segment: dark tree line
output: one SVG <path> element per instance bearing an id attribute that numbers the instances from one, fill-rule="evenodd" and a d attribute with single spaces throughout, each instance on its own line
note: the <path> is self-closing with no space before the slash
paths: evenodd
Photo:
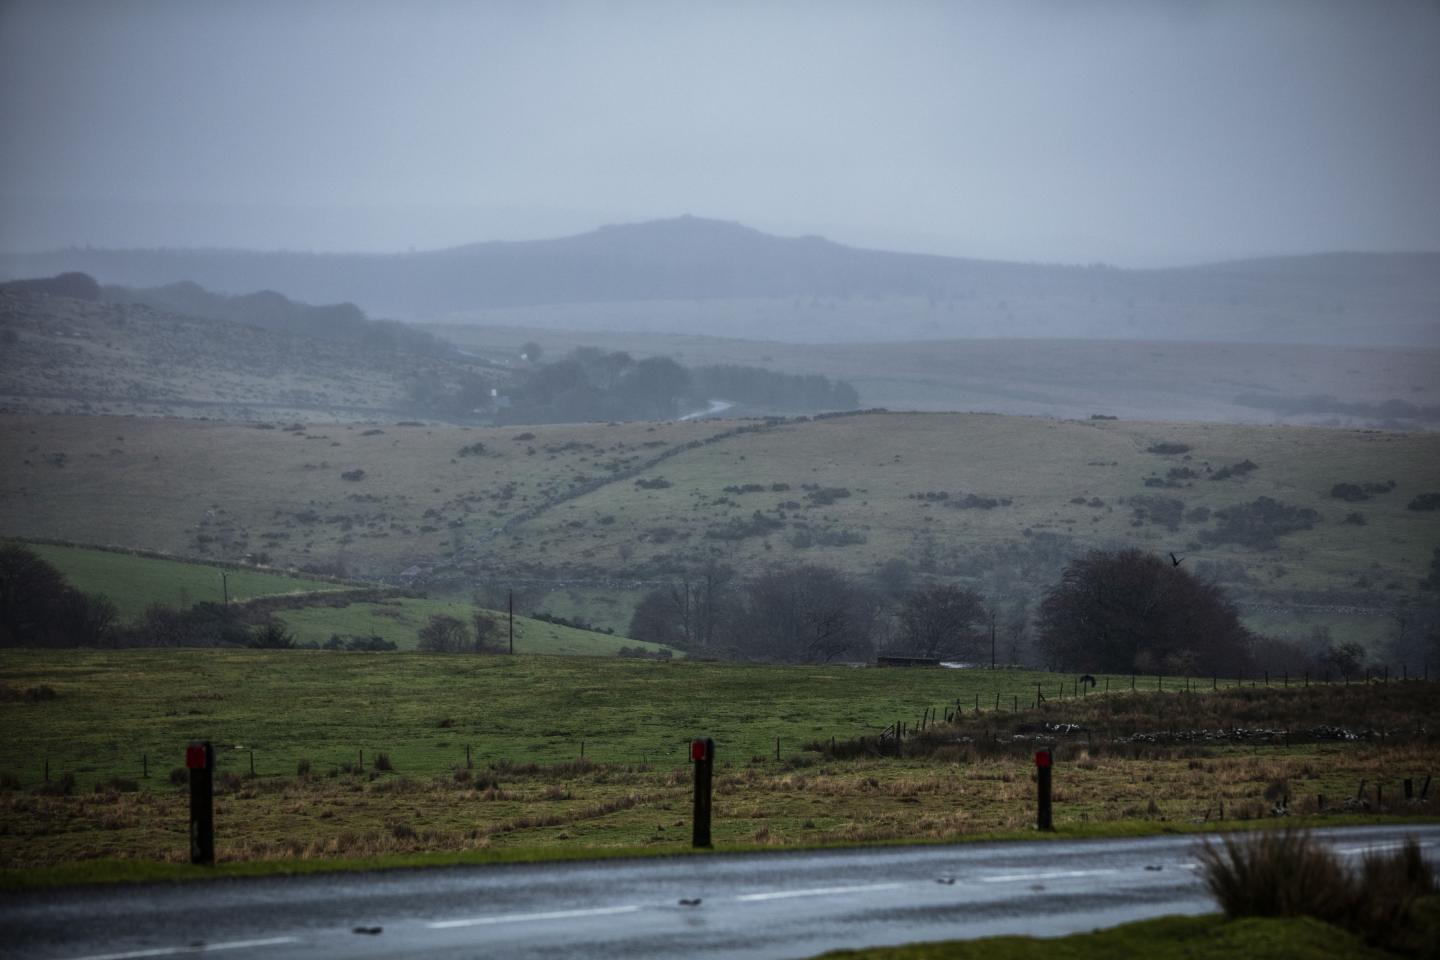
<path id="1" fill-rule="evenodd" d="M 753 406 L 777 410 L 804 412 L 859 409 L 860 395 L 854 386 L 843 380 L 832 380 L 822 375 L 799 375 L 782 373 L 754 367 L 735 365 L 694 367 L 695 394 L 702 398 L 721 398 Z"/>
<path id="2" fill-rule="evenodd" d="M 742 366 L 713 366 L 690 369 L 667 357 L 652 357 L 637 361 L 625 352 L 607 352 L 583 346 L 552 363 L 537 365 L 511 399 L 511 406 L 499 414 L 505 423 L 572 422 L 606 420 L 669 419 L 716 398 L 768 409 L 803 412 L 858 409 L 859 395 L 850 384 L 818 376 L 793 375 Z"/>
<path id="3" fill-rule="evenodd" d="M 103 596 L 83 594 L 69 586 L 55 568 L 31 551 L 14 544 L 0 544 L 0 647 L 20 647 L 110 646 L 116 641 L 118 630 L 117 614 L 113 603 Z"/>
<path id="4" fill-rule="evenodd" d="M 730 566 L 711 560 L 684 567 L 672 584 L 649 592 L 638 605 L 628 631 L 633 638 L 662 643 L 699 655 L 758 661 L 806 663 L 869 660 L 879 648 L 926 657 L 974 657 L 979 650 L 986 611 L 979 595 L 959 586 L 939 585 L 894 594 L 883 589 L 881 578 L 860 579 L 824 565 L 773 566 L 742 580 Z"/>

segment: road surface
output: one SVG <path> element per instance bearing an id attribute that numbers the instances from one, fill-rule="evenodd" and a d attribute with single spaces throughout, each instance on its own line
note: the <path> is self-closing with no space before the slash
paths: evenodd
<path id="1" fill-rule="evenodd" d="M 1196 873 L 1194 835 L 1122 840 L 998 843 L 472 867 L 96 888 L 8 895 L 0 905 L 0 953 L 6 956 L 120 960 L 201 955 L 269 960 L 316 957 L 703 958 L 800 958 L 838 948 L 1008 934 L 1055 936 L 1159 915 L 1207 913 L 1215 909 Z M 1338 828 L 1318 832 L 1347 857 L 1417 836 L 1432 859 L 1440 855 L 1440 826 Z"/>

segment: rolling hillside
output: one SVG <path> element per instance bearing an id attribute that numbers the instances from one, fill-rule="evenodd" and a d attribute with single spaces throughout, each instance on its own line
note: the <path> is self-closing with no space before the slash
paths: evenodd
<path id="1" fill-rule="evenodd" d="M 0 534 L 87 540 L 217 559 L 263 558 L 273 564 L 456 589 L 466 595 L 480 583 L 510 583 L 614 596 L 668 579 L 686 559 L 713 555 L 745 571 L 773 562 L 821 562 L 863 575 L 903 559 L 915 575 L 959 579 L 995 597 L 1035 601 L 1069 558 L 1091 547 L 1130 544 L 1179 556 L 1256 611 L 1370 616 L 1380 631 L 1398 602 L 1417 599 L 1440 533 L 1440 511 L 1411 508 L 1440 490 L 1440 436 L 1367 431 L 1118 421 L 1063 421 L 983 415 L 870 414 L 809 420 L 553 426 L 499 429 L 334 425 L 285 430 L 212 422 L 86 417 L 5 417 L 0 435 Z M 605 619 L 592 607 L 587 617 L 623 629 L 629 612 L 612 606 Z M 1351 500 L 1331 495 L 1337 483 L 1360 488 Z"/>
<path id="2" fill-rule="evenodd" d="M 4 362 L 0 366 L 0 405 L 11 410 L 257 419 L 263 417 L 325 420 L 463 414 L 467 411 L 447 400 L 466 389 L 487 395 L 489 386 L 505 389 L 516 376 L 499 366 L 450 351 L 445 356 L 398 350 L 383 341 L 386 328 L 355 317 L 340 316 L 360 331 L 349 339 L 326 339 L 216 316 L 189 316 L 141 302 L 113 302 L 0 290 L 0 336 L 4 342 Z M 261 302 L 281 309 L 282 319 L 302 331 L 310 328 L 308 308 L 271 297 Z M 373 330 L 381 339 L 362 339 L 363 332 Z M 430 344 L 435 341 L 415 331 L 414 338 Z"/>
<path id="3" fill-rule="evenodd" d="M 322 646 L 333 637 L 379 637 L 406 651 L 418 647 L 418 632 L 435 615 L 450 616 L 468 623 L 477 607 L 473 600 L 435 599 L 399 591 L 350 590 L 355 584 L 321 581 L 242 566 L 221 566 L 82 547 L 27 543 L 25 547 L 56 568 L 70 585 L 83 592 L 103 595 L 115 603 L 120 620 L 133 625 L 152 604 L 184 609 L 201 602 L 219 603 L 227 597 L 236 606 L 263 599 L 262 611 L 281 624 L 299 645 Z M 656 653 L 665 649 L 659 645 L 524 616 L 522 610 L 514 619 L 515 653 L 560 656 L 615 656 L 623 647 Z M 504 612 L 491 610 L 499 632 L 491 638 L 492 645 L 509 646 Z"/>

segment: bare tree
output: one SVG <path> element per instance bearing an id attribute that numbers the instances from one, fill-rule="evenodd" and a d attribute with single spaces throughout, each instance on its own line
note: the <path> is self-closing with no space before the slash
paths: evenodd
<path id="1" fill-rule="evenodd" d="M 452 653 L 464 652 L 471 645 L 469 630 L 464 622 L 454 617 L 438 614 L 431 616 L 428 624 L 419 631 L 418 649 L 427 652 Z"/>
<path id="2" fill-rule="evenodd" d="M 867 659 L 873 651 L 876 605 L 870 592 L 839 571 L 815 564 L 789 568 L 772 568 L 747 584 L 744 593 L 744 612 L 735 634 L 735 645 L 742 654 L 754 659 L 799 662 L 827 662 L 843 655 Z"/>
<path id="3" fill-rule="evenodd" d="M 737 597 L 734 585 L 734 569 L 714 558 L 709 558 L 700 562 L 684 565 L 680 568 L 676 579 L 666 586 L 650 592 L 642 599 L 632 618 L 629 633 L 632 637 L 695 651 L 710 651 L 724 646 L 730 625 L 736 614 Z"/>
<path id="4" fill-rule="evenodd" d="M 477 653 L 489 651 L 493 652 L 498 650 L 497 637 L 499 630 L 499 625 L 493 614 L 486 610 L 477 609 L 472 612 L 471 626 L 473 630 L 474 648 Z"/>
<path id="5" fill-rule="evenodd" d="M 938 584 L 913 591 L 905 597 L 899 611 L 899 639 L 902 646 L 916 656 L 935 658 L 948 655 L 972 657 L 978 655 L 980 635 L 977 631 L 977 625 L 987 620 L 988 614 L 982 599 L 975 591 L 952 584 Z"/>

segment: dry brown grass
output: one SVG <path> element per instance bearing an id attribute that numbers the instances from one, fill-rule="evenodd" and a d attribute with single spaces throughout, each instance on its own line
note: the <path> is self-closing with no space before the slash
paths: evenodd
<path id="1" fill-rule="evenodd" d="M 1427 863 L 1413 838 L 1397 850 L 1368 852 L 1355 870 L 1348 867 L 1338 856 L 1305 831 L 1289 829 L 1226 837 L 1219 843 L 1204 842 L 1198 850 L 1206 883 L 1227 916 L 1309 916 L 1341 926 L 1373 944 L 1410 953 L 1415 929 L 1413 909 L 1417 900 L 1440 891 L 1434 868 Z"/>

